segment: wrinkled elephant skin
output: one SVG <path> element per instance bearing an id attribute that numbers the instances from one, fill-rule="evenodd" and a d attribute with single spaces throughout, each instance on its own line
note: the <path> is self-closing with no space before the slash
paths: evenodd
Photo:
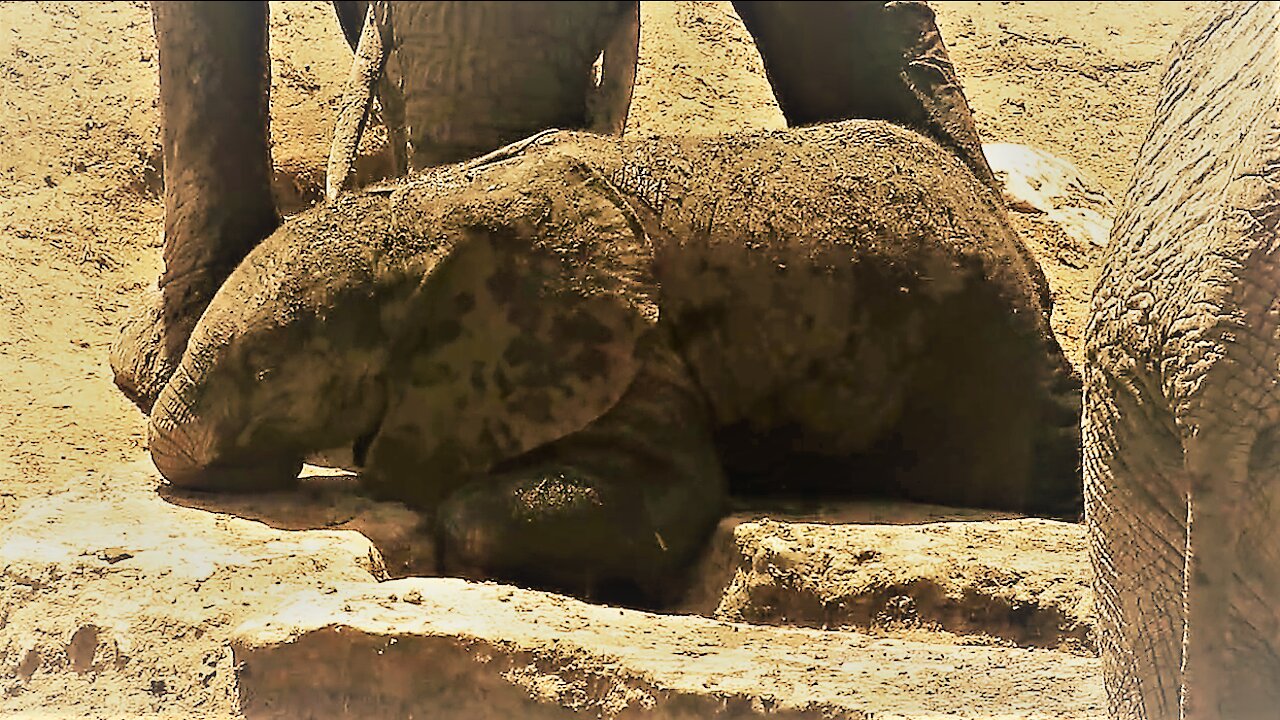
<path id="1" fill-rule="evenodd" d="M 1105 677 L 1113 718 L 1155 720 L 1276 718 L 1280 706 L 1280 305 L 1280 3 L 1226 3 L 1177 45 L 1165 75 L 1153 127 L 1141 151 L 1094 298 L 1087 345 L 1084 431 L 1086 516 L 1095 571 Z"/>
<path id="2" fill-rule="evenodd" d="M 604 596 L 656 596 L 670 589 L 723 510 L 727 484 L 742 492 L 891 493 L 938 503 L 1071 513 L 1078 505 L 1079 385 L 1050 330 L 1044 281 L 1011 230 L 997 198 L 954 156 L 919 135 L 882 122 L 855 121 L 754 136 L 634 141 L 568 132 L 546 135 L 493 160 L 431 170 L 392 191 L 350 195 L 290 220 L 235 270 L 198 325 L 180 367 L 162 393 L 150 422 L 151 451 L 158 468 L 173 483 L 216 491 L 291 484 L 300 458 L 325 448 L 350 447 L 372 492 L 434 512 L 447 566 L 456 572 L 530 582 Z"/>
<path id="3" fill-rule="evenodd" d="M 224 279 L 252 248 L 278 226 L 279 219 L 271 193 L 272 164 L 269 146 L 269 57 L 267 51 L 267 2 L 153 2 L 152 13 L 158 48 L 162 143 L 165 184 L 164 269 L 157 297 L 150 298 L 128 322 L 110 357 L 117 387 L 142 408 L 147 411 L 182 355 L 192 328 Z"/>
<path id="4" fill-rule="evenodd" d="M 152 8 L 159 58 L 165 185 L 165 270 L 160 280 L 161 298 L 134 313 L 110 357 L 117 387 L 146 411 L 176 366 L 196 321 L 233 268 L 280 223 L 271 192 L 272 163 L 269 146 L 268 2 L 250 2 L 153 2 Z M 591 63 L 634 6 L 626 2 L 572 3 L 439 3 L 398 3 L 403 33 L 396 38 L 402 71 L 409 83 L 407 118 L 419 166 L 452 161 L 478 154 L 547 127 L 587 127 Z M 631 95 L 629 78 L 625 95 L 613 103 L 625 105 Z"/>
<path id="5" fill-rule="evenodd" d="M 110 358 L 117 386 L 146 411 L 174 369 L 196 321 L 226 276 L 279 222 L 270 192 L 268 3 L 155 2 L 152 6 L 160 58 L 166 217 L 162 297 L 129 320 Z M 625 125 L 638 56 L 639 18 L 637 2 L 389 2 L 391 60 L 379 89 L 399 88 L 382 110 L 395 138 L 408 138 L 392 164 L 419 168 L 473 157 L 548 128 L 585 129 L 620 135 Z M 929 7 L 922 2 L 739 2 L 734 4 L 756 41 L 789 125 L 853 118 L 883 119 L 914 128 L 958 153 L 982 181 L 994 186 L 972 118 Z M 347 38 L 356 39 L 366 2 L 335 2 Z M 591 66 L 604 51 L 600 85 L 591 82 Z M 795 38 L 820 37 L 822 42 L 795 43 Z"/>

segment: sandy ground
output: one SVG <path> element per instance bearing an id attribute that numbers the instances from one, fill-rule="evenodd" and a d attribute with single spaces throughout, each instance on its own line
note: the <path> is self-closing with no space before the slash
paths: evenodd
<path id="1" fill-rule="evenodd" d="M 179 508 L 146 505 L 157 480 L 146 464 L 143 417 L 113 388 L 105 359 L 123 312 L 159 274 L 160 220 L 155 53 L 146 3 L 0 3 L 0 339 L 0 521 L 0 542 L 17 531 L 68 515 L 67 498 L 102 500 L 138 522 Z M 1161 65 L 1169 45 L 1193 14 L 1192 3 L 1069 3 L 939 2 L 938 18 L 986 142 L 1026 143 L 1073 162 L 1118 202 L 1152 110 Z M 643 16 L 642 57 L 628 132 L 721 132 L 782 125 L 755 51 L 727 2 L 646 3 Z M 142 573 L 137 585 L 112 586 L 122 596 L 77 595 L 69 607 L 47 600 L 72 581 L 55 574 L 0 588 L 0 715 L 111 717 L 163 712 L 173 689 L 127 662 L 99 674 L 80 672 L 111 660 L 74 619 L 50 620 L 47 629 L 31 618 L 91 612 L 83 603 L 109 603 L 151 592 Z M 280 196 L 294 207 L 315 194 L 338 90 L 350 56 L 324 3 L 272 3 L 273 133 Z M 1017 219 L 1051 274 L 1058 303 L 1055 327 L 1077 358 L 1083 318 L 1099 251 L 1068 237 L 1033 214 Z M 168 655 L 174 682 L 190 691 L 174 713 L 232 714 L 234 675 L 219 642 L 192 645 L 194 655 L 120 650 L 118 657 Z M 30 653 L 40 633 L 65 636 L 60 657 Z M 194 681 L 178 666 L 187 661 L 211 668 Z M 114 565 L 110 546 L 93 550 L 103 566 Z M 89 514 L 80 523 L 110 525 L 112 517 Z M 338 575 L 370 572 L 357 564 L 333 570 Z M 269 588 L 278 581 L 268 573 L 253 580 Z M 263 597 L 264 589 L 245 589 L 247 599 Z M 182 608 L 182 596 L 163 598 Z M 47 515 L 55 504 L 67 513 Z"/>

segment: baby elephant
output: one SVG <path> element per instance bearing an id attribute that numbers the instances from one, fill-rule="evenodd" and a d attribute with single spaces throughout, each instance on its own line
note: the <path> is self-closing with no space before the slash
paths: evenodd
<path id="1" fill-rule="evenodd" d="M 724 511 L 726 493 L 889 494 L 922 501 L 1065 514 L 1078 512 L 1079 384 L 1049 328 L 1046 281 L 1012 231 L 995 196 L 956 157 L 915 133 L 879 121 L 848 122 L 755 135 L 630 141 L 571 132 L 545 134 L 469 163 L 434 169 L 392 188 L 349 195 L 289 220 L 238 267 L 210 304 L 151 417 L 150 440 L 154 464 L 174 485 L 207 490 L 277 489 L 293 484 L 304 456 L 333 447 L 350 450 L 370 491 L 431 513 L 447 570 L 606 597 L 663 599 Z"/>

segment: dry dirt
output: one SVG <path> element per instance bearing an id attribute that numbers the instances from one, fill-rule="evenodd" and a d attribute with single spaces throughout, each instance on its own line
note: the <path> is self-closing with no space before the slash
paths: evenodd
<path id="1" fill-rule="evenodd" d="M 560 717 L 573 710 L 604 717 L 696 717 L 766 713 L 784 717 L 1085 717 L 1100 714 L 1101 692 L 1087 631 L 1092 618 L 1079 528 L 1070 524 L 996 519 L 984 514 L 942 513 L 938 509 L 864 505 L 841 510 L 781 507 L 725 521 L 686 608 L 745 623 L 604 608 L 539 593 L 440 579 L 373 582 L 385 573 L 430 572 L 430 550 L 414 538 L 408 512 L 355 498 L 341 479 L 312 481 L 302 497 L 239 501 L 160 497 L 146 456 L 143 417 L 112 387 L 105 357 L 124 312 L 159 274 L 160 221 L 155 54 L 145 2 L 0 4 L 0 365 L 0 573 L 0 717 L 405 716 L 416 702 L 418 717 Z M 955 2 L 938 4 L 939 21 L 986 142 L 1024 143 L 1072 162 L 1118 202 L 1147 126 L 1163 56 L 1193 14 L 1192 3 L 1059 3 Z M 642 58 L 628 132 L 717 132 L 782 125 L 754 50 L 727 2 L 653 3 L 643 10 Z M 281 202 L 297 208 L 315 196 L 348 53 L 326 3 L 276 3 L 272 5 L 273 133 Z M 1077 361 L 1084 313 L 1099 258 L 1098 246 L 1061 229 L 1042 209 L 1015 218 L 1046 266 L 1059 305 L 1054 326 Z M 234 511 L 264 524 L 208 510 Z"/>

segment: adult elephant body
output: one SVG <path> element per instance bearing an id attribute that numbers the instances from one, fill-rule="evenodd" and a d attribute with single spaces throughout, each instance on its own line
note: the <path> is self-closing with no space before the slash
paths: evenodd
<path id="1" fill-rule="evenodd" d="M 334 447 L 349 448 L 371 490 L 436 515 L 447 569 L 586 592 L 629 586 L 652 598 L 670 591 L 724 508 L 727 479 L 744 492 L 895 494 L 933 503 L 1072 513 L 1078 505 L 1079 385 L 1049 328 L 1044 278 L 1026 257 L 995 196 L 939 145 L 887 122 L 851 121 L 755 136 L 629 141 L 578 133 L 553 133 L 484 161 L 433 169 L 392 190 L 349 194 L 290 220 L 237 268 L 202 317 L 180 367 L 161 395 L 151 416 L 150 447 L 156 466 L 175 485 L 211 490 L 288 487 L 307 454 Z"/>
<path id="2" fill-rule="evenodd" d="M 1095 294 L 1088 336 L 1084 422 L 1086 515 L 1096 576 L 1103 658 L 1112 717 L 1126 719 L 1274 718 L 1280 705 L 1280 304 L 1280 4 L 1260 2 L 1225 4 L 1177 45 L 1164 78 L 1154 125 L 1144 144 Z"/>
<path id="3" fill-rule="evenodd" d="M 159 304 L 128 323 L 111 357 L 118 387 L 147 410 L 182 354 L 192 326 L 232 268 L 279 223 L 269 190 L 267 7 L 266 2 L 165 2 L 152 4 L 161 71 L 160 98 L 166 181 L 165 263 Z M 392 38 L 403 85 L 412 167 L 421 167 L 470 157 L 548 128 L 587 128 L 620 133 L 630 95 L 638 38 L 638 10 L 635 2 L 391 2 Z M 928 8 L 921 3 L 793 3 L 743 2 L 735 4 L 758 44 L 788 121 L 794 124 L 859 117 L 883 119 L 916 128 L 958 153 L 982 180 L 993 183 L 970 114 Z M 339 13 L 353 38 L 362 3 L 339 2 Z M 589 81 L 591 64 L 605 50 L 603 83 L 598 89 Z M 798 44 L 789 37 L 797 33 L 828 38 L 830 42 Z"/>
<path id="4" fill-rule="evenodd" d="M 639 19 L 637 2 L 564 2 L 381 2 L 385 34 L 384 57 L 379 59 L 403 107 L 410 170 L 466 160 L 548 128 L 590 128 L 598 132 L 621 134 L 630 101 L 639 43 Z M 354 50 L 369 2 L 334 2 L 345 35 Z M 606 57 L 598 84 L 592 82 L 592 65 L 603 52 Z"/>

